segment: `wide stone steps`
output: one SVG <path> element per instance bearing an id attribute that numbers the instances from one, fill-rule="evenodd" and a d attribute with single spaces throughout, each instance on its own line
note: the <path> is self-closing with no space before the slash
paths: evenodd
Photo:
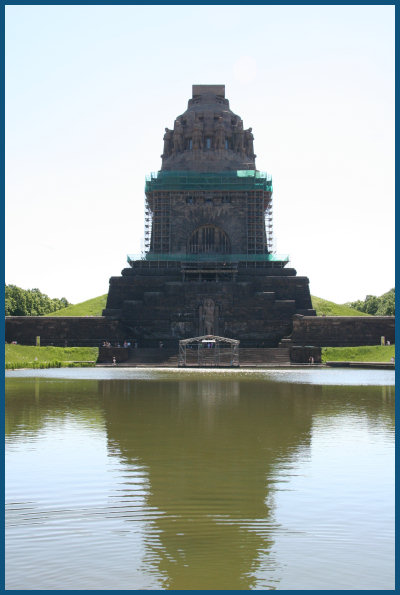
<path id="1" fill-rule="evenodd" d="M 178 365 L 178 354 L 176 349 L 162 348 L 138 348 L 136 349 L 132 349 L 128 360 L 124 365 L 140 365 L 144 364 L 155 365 Z"/>
<path id="2" fill-rule="evenodd" d="M 290 353 L 288 348 L 239 348 L 239 357 L 240 367 L 274 366 L 285 365 L 290 365 Z M 162 348 L 139 348 L 131 350 L 129 359 L 125 362 L 118 364 L 120 366 L 137 366 L 146 365 L 160 367 L 174 367 L 178 366 L 178 354 L 176 349 Z M 212 367 L 216 366 L 214 349 L 204 350 L 201 356 L 201 367 Z M 229 367 L 231 359 L 230 350 L 220 350 L 219 365 Z M 187 350 L 187 366 L 198 366 L 198 361 L 197 350 Z"/>
<path id="3" fill-rule="evenodd" d="M 265 365 L 290 365 L 290 352 L 288 348 L 239 348 L 240 366 L 242 367 L 246 366 Z"/>

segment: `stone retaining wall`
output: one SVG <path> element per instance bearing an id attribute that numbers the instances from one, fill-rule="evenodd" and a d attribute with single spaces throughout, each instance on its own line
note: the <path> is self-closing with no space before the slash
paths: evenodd
<path id="1" fill-rule="evenodd" d="M 36 336 L 40 336 L 41 345 L 70 346 L 100 346 L 105 340 L 114 343 L 134 339 L 120 321 L 101 316 L 97 317 L 6 317 L 5 326 L 5 340 L 9 342 L 16 341 L 21 344 L 34 345 L 36 341 Z M 395 339 L 395 317 L 322 317 L 294 315 L 293 320 L 293 331 L 290 337 L 292 346 L 316 346 L 320 347 L 343 346 L 378 345 L 382 335 L 394 345 Z"/>
<path id="2" fill-rule="evenodd" d="M 36 341 L 36 336 L 40 336 L 40 345 L 45 346 L 49 345 L 60 346 L 100 346 L 104 341 L 123 342 L 125 338 L 123 329 L 118 321 L 102 317 L 91 316 L 87 317 L 31 317 L 14 316 L 5 318 L 5 340 L 9 343 L 16 340 L 18 344 L 35 345 Z"/>
<path id="3" fill-rule="evenodd" d="M 329 316 L 307 316 L 295 315 L 293 318 L 293 331 L 289 338 L 292 340 L 292 345 L 329 347 L 346 346 L 380 345 L 382 336 L 392 344 L 395 342 L 395 317 L 390 316 L 386 317 L 372 316 L 339 317 Z"/>

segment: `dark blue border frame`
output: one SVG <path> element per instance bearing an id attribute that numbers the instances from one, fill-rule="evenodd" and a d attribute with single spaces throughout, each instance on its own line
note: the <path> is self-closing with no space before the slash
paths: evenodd
<path id="1" fill-rule="evenodd" d="M 1 30 L 3 34 L 1 70 L 2 74 L 1 78 L 3 87 L 2 98 L 3 117 L 1 123 L 1 130 L 3 141 L 3 153 L 1 162 L 2 174 L 2 211 L 3 231 L 5 227 L 4 209 L 5 201 L 4 189 L 5 171 L 5 95 L 4 91 L 5 81 L 5 7 L 19 5 L 65 5 L 69 6 L 88 5 L 159 5 L 167 4 L 172 5 L 202 5 L 206 6 L 213 5 L 246 5 L 246 2 L 184 2 L 150 2 L 146 3 L 121 0 L 114 3 L 109 1 L 101 0 L 94 2 L 90 0 L 85 1 L 53 2 L 43 0 L 39 2 L 19 1 L 3 1 L 1 13 Z M 397 7 L 397 2 L 358 1 L 348 2 L 293 2 L 277 1 L 269 3 L 256 1 L 253 0 L 250 5 L 285 5 L 290 6 L 307 5 L 391 5 Z M 3 433 L 2 451 L 3 449 L 2 499 L 4 511 L 4 398 L 3 395 L 1 416 Z M 397 65 L 400 61 L 399 43 L 396 35 L 395 56 Z M 400 31 L 400 21 L 399 10 L 395 11 L 395 21 L 396 31 Z M 5 593 L 4 564 L 2 564 L 2 579 L 0 587 L 1 591 Z M 5 276 L 4 257 L 5 249 L 3 232 L 3 241 L 2 245 L 3 255 L 2 264 L 3 280 Z M 396 558 L 396 585 L 395 592 L 397 591 L 398 579 L 398 566 Z M 353 593 L 349 590 L 330 590 L 330 592 L 345 593 Z M 2 300 L 4 304 L 4 281 L 1 287 Z M 4 363 L 4 338 L 1 344 L 1 349 Z M 396 139 L 400 124 L 396 121 Z M 1 543 L 4 562 L 4 538 Z M 396 478 L 400 467 L 396 461 Z M 398 345 L 399 334 L 396 330 L 396 345 Z M 240 593 L 241 591 L 228 590 L 227 593 Z M 5 325 L 3 317 L 2 321 L 3 337 Z M 29 591 L 22 590 L 13 592 L 29 593 Z M 75 591 L 62 590 L 61 592 L 75 593 Z M 396 66 L 396 90 L 397 92 L 397 73 L 398 69 Z M 213 591 L 195 591 L 201 593 L 209 593 Z M 366 593 L 375 592 L 384 592 L 388 591 L 365 591 Z M 149 591 L 134 591 L 138 593 L 146 593 Z M 188 593 L 193 591 L 179 591 L 179 593 Z M 396 537 L 398 525 L 396 515 Z M 4 537 L 4 515 L 3 518 L 3 533 Z M 396 302 L 397 309 L 399 305 L 397 297 Z M 396 157 L 396 174 L 398 161 Z M 398 103 L 396 92 L 396 108 Z M 397 187 L 396 189 L 396 204 L 397 202 Z M 315 593 L 315 590 L 306 592 Z M 297 591 L 284 591 L 295 593 Z M 399 412 L 396 406 L 396 414 Z M 114 591 L 102 591 L 111 593 Z M 397 255 L 397 244 L 396 246 L 396 257 Z"/>

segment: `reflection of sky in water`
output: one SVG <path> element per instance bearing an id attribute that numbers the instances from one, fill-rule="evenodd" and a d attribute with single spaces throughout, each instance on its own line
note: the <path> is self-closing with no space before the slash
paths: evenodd
<path id="1" fill-rule="evenodd" d="M 383 577 L 393 577 L 394 545 L 395 541 L 394 490 L 394 463 L 393 432 L 382 432 L 382 423 L 371 423 L 371 418 L 343 412 L 334 418 L 320 414 L 314 417 L 310 455 L 299 460 L 288 484 L 279 486 L 279 475 L 283 481 L 287 475 L 278 468 L 276 479 L 278 487 L 273 494 L 276 522 L 282 524 L 285 530 L 274 532 L 274 550 L 277 558 L 288 557 L 291 562 L 281 576 L 278 589 L 292 589 L 293 585 L 322 584 L 322 588 L 353 589 L 380 589 L 383 584 Z M 354 584 L 353 579 L 358 573 L 360 577 L 358 586 Z M 373 546 L 368 554 L 364 546 L 369 543 Z M 313 560 L 312 567 L 303 561 Z M 364 522 L 360 521 L 368 510 Z"/>
<path id="2" fill-rule="evenodd" d="M 153 368 L 94 368 L 60 369 L 52 369 L 34 370 L 30 369 L 22 370 L 7 370 L 5 374 L 7 378 L 22 377 L 56 378 L 65 379 L 83 379 L 160 380 L 182 380 L 187 379 L 191 381 L 195 379 L 204 380 L 211 376 L 218 380 L 241 380 L 257 378 L 264 379 L 274 382 L 284 382 L 300 384 L 329 385 L 378 386 L 395 384 L 395 372 L 390 370 L 356 369 L 307 368 L 281 369 L 267 369 L 261 370 L 251 369 L 221 370 L 209 369 L 199 369 Z"/>

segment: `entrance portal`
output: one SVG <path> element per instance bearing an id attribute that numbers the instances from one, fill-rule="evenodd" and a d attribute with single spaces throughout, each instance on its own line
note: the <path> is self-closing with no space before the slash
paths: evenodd
<path id="1" fill-rule="evenodd" d="M 231 252 L 231 248 L 229 239 L 226 233 L 219 227 L 212 225 L 205 225 L 196 229 L 191 235 L 188 242 L 188 253 L 193 254 L 201 254 L 208 253 L 213 254 L 217 253 L 222 254 Z"/>

